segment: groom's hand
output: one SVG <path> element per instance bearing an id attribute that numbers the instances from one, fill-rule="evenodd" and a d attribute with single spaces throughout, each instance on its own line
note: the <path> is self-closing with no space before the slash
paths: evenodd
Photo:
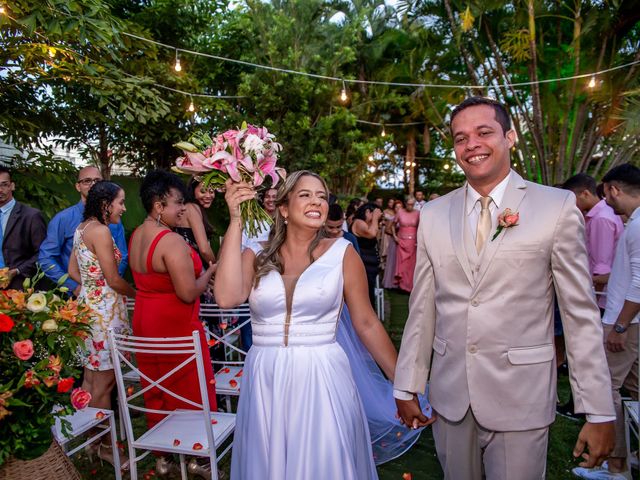
<path id="1" fill-rule="evenodd" d="M 395 399 L 401 423 L 405 425 L 409 428 L 417 429 L 418 428 L 428 426 L 436 420 L 435 412 L 433 413 L 431 418 L 426 417 L 421 410 L 417 396 L 414 395 L 413 400 L 405 400 Z"/>
<path id="2" fill-rule="evenodd" d="M 574 457 L 582 456 L 585 461 L 578 464 L 582 467 L 591 468 L 601 465 L 614 448 L 615 438 L 614 422 L 592 423 L 587 422 L 583 427 L 579 434 L 573 453 Z"/>

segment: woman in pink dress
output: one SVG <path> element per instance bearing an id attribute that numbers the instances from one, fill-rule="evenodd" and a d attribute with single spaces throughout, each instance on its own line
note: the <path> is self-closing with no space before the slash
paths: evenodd
<path id="1" fill-rule="evenodd" d="M 407 200 L 405 208 L 397 212 L 393 229 L 393 236 L 397 243 L 395 273 L 395 278 L 398 288 L 407 292 L 411 292 L 413 287 L 413 278 L 416 261 L 417 239 L 417 229 L 419 221 L 419 211 L 414 209 L 415 203 L 415 199 L 411 197 Z"/>
<path id="2" fill-rule="evenodd" d="M 386 260 L 384 269 L 383 284 L 383 288 L 388 289 L 392 289 L 397 288 L 397 283 L 395 278 L 396 256 L 397 245 L 393 233 L 393 228 L 396 221 L 396 213 L 403 208 L 403 202 L 399 200 L 390 199 L 390 208 L 384 209 L 385 226 L 384 235 L 387 241 L 386 250 Z"/>

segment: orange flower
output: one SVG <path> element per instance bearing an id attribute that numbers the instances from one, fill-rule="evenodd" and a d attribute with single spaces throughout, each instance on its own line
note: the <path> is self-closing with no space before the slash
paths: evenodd
<path id="1" fill-rule="evenodd" d="M 179 439 L 174 439 L 173 442 L 173 446 L 175 447 L 179 446 L 181 442 L 180 441 Z"/>
<path id="2" fill-rule="evenodd" d="M 236 388 L 238 384 L 237 385 L 237 381 L 232 379 L 232 380 L 229 381 L 229 385 L 233 388 Z"/>
<path id="3" fill-rule="evenodd" d="M 133 386 L 129 386 L 127 389 L 127 395 L 130 396 L 134 393 L 134 388 Z"/>
<path id="4" fill-rule="evenodd" d="M 211 339 L 207 341 L 209 347 L 213 347 L 218 344 L 218 341 L 214 339 Z"/>
<path id="5" fill-rule="evenodd" d="M 51 387 L 58 384 L 59 379 L 58 375 L 52 375 L 43 378 L 43 382 L 47 387 Z"/>
<path id="6" fill-rule="evenodd" d="M 26 309 L 26 293 L 22 291 L 15 290 L 7 290 L 5 293 L 13 303 L 18 310 L 22 310 Z"/>
<path id="7" fill-rule="evenodd" d="M 224 368 L 220 370 L 222 371 L 220 372 L 225 373 L 230 373 L 230 369 L 227 367 Z"/>
<path id="8" fill-rule="evenodd" d="M 408 472 L 404 472 L 402 476 L 403 480 L 412 480 L 412 474 Z"/>
<path id="9" fill-rule="evenodd" d="M 214 377 L 213 379 L 209 380 L 209 382 L 211 385 L 215 385 L 216 383 L 216 381 Z"/>
<path id="10" fill-rule="evenodd" d="M 59 374 L 62 368 L 62 361 L 60 357 L 56 355 L 50 355 L 49 358 L 49 362 L 47 366 L 48 369 L 56 373 L 57 374 Z"/>
<path id="11" fill-rule="evenodd" d="M 196 442 L 195 444 L 194 442 L 192 449 L 195 450 L 201 450 L 203 449 L 203 445 L 198 442 Z"/>
<path id="12" fill-rule="evenodd" d="M 67 377 L 69 378 L 60 379 L 57 386 L 57 392 L 61 393 L 65 393 L 71 390 L 75 381 L 73 377 Z"/>
<path id="13" fill-rule="evenodd" d="M 32 370 L 28 370 L 25 374 L 25 380 L 24 387 L 27 388 L 31 388 L 41 383 L 39 379 L 36 376 L 34 371 Z"/>
<path id="14" fill-rule="evenodd" d="M 100 411 L 96 413 L 95 418 L 100 420 L 104 418 L 106 416 L 104 412 Z"/>

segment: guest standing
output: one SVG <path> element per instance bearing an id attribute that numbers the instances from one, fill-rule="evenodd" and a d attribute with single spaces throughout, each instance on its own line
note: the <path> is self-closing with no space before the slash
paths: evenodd
<path id="1" fill-rule="evenodd" d="M 142 182 L 140 194 L 147 216 L 133 234 L 130 241 L 130 265 L 138 292 L 133 317 L 133 331 L 135 336 L 150 337 L 176 337 L 189 336 L 194 330 L 199 332 L 207 381 L 207 392 L 212 410 L 217 411 L 213 372 L 203 327 L 199 319 L 199 298 L 208 286 L 214 269 L 212 264 L 204 271 L 199 255 L 180 235 L 172 231 L 178 224 L 186 209 L 184 202 L 186 191 L 184 184 L 177 175 L 163 171 L 157 170 L 149 173 Z M 187 368 L 183 368 L 180 375 L 165 383 L 166 387 L 188 399 L 198 402 L 201 397 L 196 367 L 193 363 Z M 151 379 L 158 379 L 183 361 L 181 357 L 170 358 L 140 353 L 136 356 L 140 370 Z M 186 409 L 194 408 L 154 387 L 144 394 L 145 407 L 152 409 L 170 411 L 180 408 Z M 165 458 L 161 457 L 157 459 L 156 469 L 164 472 L 174 469 Z M 147 422 L 150 429 L 164 417 L 160 414 L 147 413 Z M 190 469 L 199 465 L 190 463 Z M 147 382 L 142 380 L 143 386 L 148 386 Z"/>
<path id="2" fill-rule="evenodd" d="M 86 343 L 89 354 L 85 364 L 82 387 L 92 395 L 89 406 L 97 408 L 111 409 L 111 393 L 115 385 L 114 368 L 109 350 L 107 333 L 110 328 L 119 333 L 128 333 L 129 329 L 126 306 L 123 296 L 135 298 L 136 292 L 118 273 L 118 266 L 123 257 L 113 238 L 109 225 L 120 223 L 122 215 L 126 210 L 124 190 L 117 184 L 106 181 L 100 181 L 89 190 L 81 221 L 74 234 L 72 254 L 69 261 L 69 275 L 80 287 L 77 298 L 91 308 L 92 332 Z M 99 457 L 113 464 L 114 453 L 110 442 L 103 441 L 97 445 L 97 453 Z M 126 465 L 126 459 L 122 458 L 121 465 Z"/>
<path id="3" fill-rule="evenodd" d="M 215 189 L 203 186 L 201 177 L 195 176 L 189 180 L 187 187 L 185 201 L 185 214 L 180 218 L 174 231 L 182 236 L 189 245 L 198 252 L 203 264 L 215 263 L 215 257 L 210 242 L 215 230 L 207 218 L 207 210 L 210 208 L 215 197 Z"/>
<path id="4" fill-rule="evenodd" d="M 382 215 L 382 211 L 373 203 L 368 203 L 359 207 L 356 211 L 353 217 L 353 222 L 351 226 L 351 232 L 356 236 L 360 250 L 360 255 L 365 266 L 369 290 L 369 296 L 372 306 L 375 308 L 376 303 L 375 298 L 375 290 L 376 278 L 380 269 L 380 263 L 377 245 L 377 238 L 379 227 L 379 221 Z"/>
<path id="5" fill-rule="evenodd" d="M 10 170 L 0 165 L 0 268 L 9 267 L 8 275 L 10 279 L 8 289 L 20 289 L 25 279 L 34 275 L 37 269 L 36 264 L 39 248 L 46 234 L 46 224 L 40 211 L 16 201 L 13 195 L 15 184 L 12 180 Z"/>
<path id="6" fill-rule="evenodd" d="M 398 211 L 404 207 L 404 206 L 401 200 L 396 200 L 390 199 L 391 208 L 385 209 L 383 213 L 385 220 L 386 257 L 383 280 L 383 287 L 386 289 L 390 289 L 397 288 L 397 282 L 395 278 L 395 271 L 397 251 L 397 243 L 393 234 L 395 220 Z"/>
<path id="7" fill-rule="evenodd" d="M 411 292 L 413 288 L 413 280 L 416 261 L 417 241 L 417 229 L 419 222 L 420 212 L 414 209 L 415 199 L 409 198 L 406 203 L 405 208 L 400 210 L 397 214 L 393 228 L 393 237 L 397 244 L 395 272 L 395 282 L 400 289 L 406 292 Z"/>
<path id="8" fill-rule="evenodd" d="M 103 179 L 99 169 L 93 166 L 88 166 L 80 169 L 75 186 L 80 195 L 80 202 L 56 214 L 48 224 L 46 237 L 40 246 L 38 262 L 47 277 L 56 283 L 67 273 L 71 254 L 73 247 L 73 240 L 77 227 L 81 223 L 88 193 L 92 186 Z M 128 264 L 128 251 L 124 228 L 121 221 L 117 223 L 108 225 L 117 247 L 123 257 L 118 266 L 119 276 L 124 277 Z M 63 284 L 77 297 L 81 286 L 69 277 Z"/>

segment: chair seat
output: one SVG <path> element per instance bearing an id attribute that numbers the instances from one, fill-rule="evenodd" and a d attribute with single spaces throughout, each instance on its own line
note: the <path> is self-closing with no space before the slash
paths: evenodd
<path id="1" fill-rule="evenodd" d="M 106 421 L 113 414 L 112 410 L 87 407 L 85 409 L 77 411 L 74 414 L 56 418 L 55 424 L 51 429 L 56 440 L 60 445 L 64 445 L 72 439 L 82 434 Z M 61 418 L 68 421 L 70 424 L 68 431 L 70 437 L 68 439 L 62 432 L 62 425 Z"/>
<path id="2" fill-rule="evenodd" d="M 216 382 L 216 393 L 223 395 L 239 395 L 240 391 L 240 386 L 242 378 L 243 366 L 241 365 L 229 365 L 220 369 L 214 374 Z"/>
<path id="3" fill-rule="evenodd" d="M 201 411 L 177 410 L 166 417 L 150 430 L 133 442 L 133 446 L 137 448 L 201 456 L 209 456 L 209 446 L 203 420 L 203 415 Z M 223 443 L 235 429 L 235 414 L 211 412 L 211 426 L 216 444 L 216 447 Z M 193 448 L 195 444 L 200 444 L 203 448 L 197 449 Z"/>

